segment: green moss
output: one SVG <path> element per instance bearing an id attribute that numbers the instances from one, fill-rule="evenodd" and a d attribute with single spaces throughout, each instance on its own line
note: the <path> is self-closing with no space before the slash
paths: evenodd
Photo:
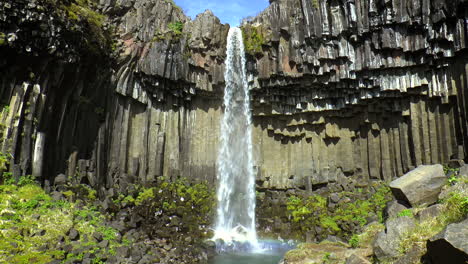
<path id="1" fill-rule="evenodd" d="M 403 235 L 400 245 L 400 252 L 405 253 L 416 245 L 424 245 L 428 239 L 442 231 L 447 225 L 461 221 L 467 217 L 468 217 L 468 196 L 466 190 L 466 177 L 465 177 L 458 182 L 457 182 L 455 187 L 459 187 L 461 188 L 456 188 L 449 194 L 447 198 L 441 201 L 442 208 L 440 214 L 436 217 L 427 219 L 421 222 L 418 222 L 415 227 Z"/>
<path id="2" fill-rule="evenodd" d="M 7 43 L 6 38 L 6 34 L 2 32 L 0 32 L 0 46 L 6 45 Z"/>
<path id="3" fill-rule="evenodd" d="M 145 189 L 141 192 L 139 194 L 135 201 L 135 205 L 140 205 L 145 201 L 155 197 L 153 192 L 153 188 L 148 188 L 146 189 Z"/>
<path id="4" fill-rule="evenodd" d="M 110 33 L 103 28 L 107 18 L 106 16 L 96 11 L 97 7 L 97 3 L 96 0 L 73 0 L 69 1 L 51 0 L 42 0 L 49 4 L 51 9 L 66 18 L 71 23 L 70 30 L 72 31 L 76 31 L 84 26 L 83 30 L 85 33 L 83 40 L 84 48 L 89 52 L 93 54 L 101 54 L 111 50 L 112 42 Z"/>
<path id="5" fill-rule="evenodd" d="M 389 201 L 389 188 L 385 185 L 381 185 L 372 195 L 368 200 L 355 199 L 351 202 L 337 204 L 333 210 L 329 210 L 326 198 L 318 195 L 313 195 L 306 198 L 301 198 L 294 196 L 290 197 L 287 204 L 287 210 L 293 222 L 293 227 L 301 234 L 311 230 L 316 226 L 320 226 L 329 234 L 338 234 L 346 236 L 351 236 L 352 234 L 344 232 L 343 226 L 349 226 L 349 224 L 358 224 L 362 226 L 366 225 L 370 213 L 376 213 L 382 220 L 382 212 L 387 201 Z M 352 196 L 357 194 L 350 193 L 348 195 Z"/>
<path id="6" fill-rule="evenodd" d="M 168 28 L 176 35 L 180 36 L 182 33 L 184 24 L 181 22 L 173 22 L 168 25 Z"/>
<path id="7" fill-rule="evenodd" d="M 122 245 L 117 240 L 116 230 L 105 225 L 104 218 L 95 208 L 76 204 L 61 200 L 55 201 L 39 186 L 35 184 L 27 184 L 23 186 L 7 185 L 0 185 L 0 230 L 0 263 L 48 263 L 54 260 L 70 261 L 82 259 L 83 254 L 69 254 L 65 255 L 64 251 L 54 248 L 60 237 L 65 237 L 64 243 L 72 245 L 72 251 L 91 248 L 89 252 L 97 256 L 94 260 L 99 261 L 101 256 L 109 255 L 114 252 L 116 247 Z M 102 232 L 104 239 L 108 239 L 110 244 L 108 248 L 98 248 L 97 241 L 93 239 L 86 241 L 80 239 L 84 237 L 92 238 L 93 232 Z M 71 244 L 65 233 L 73 226 L 82 235 L 77 244 Z M 46 250 L 40 247 L 48 244 Z M 41 235 L 34 235 L 42 230 Z"/>
<path id="8" fill-rule="evenodd" d="M 412 211 L 409 209 L 405 209 L 401 211 L 396 215 L 399 217 L 407 216 L 410 217 L 414 217 Z"/>
<path id="9" fill-rule="evenodd" d="M 262 29 L 260 26 L 256 27 L 250 25 L 246 25 L 241 28 L 242 32 L 245 50 L 246 53 L 250 55 L 254 56 L 258 54 L 262 54 L 262 47 L 265 43 L 265 37 Z"/>
<path id="10" fill-rule="evenodd" d="M 319 0 L 311 0 L 312 2 L 312 6 L 317 9 L 319 8 L 319 3 L 320 5 Z"/>

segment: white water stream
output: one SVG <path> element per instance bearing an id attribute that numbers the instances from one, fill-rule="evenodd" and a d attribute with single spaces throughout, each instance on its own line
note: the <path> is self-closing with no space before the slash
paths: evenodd
<path id="1" fill-rule="evenodd" d="M 221 126 L 221 137 L 217 176 L 218 180 L 217 200 L 218 200 L 217 216 L 213 240 L 217 241 L 218 251 L 240 250 L 238 247 L 251 249 L 257 247 L 257 238 L 255 226 L 255 177 L 253 167 L 251 122 L 249 93 L 245 66 L 246 62 L 242 34 L 240 28 L 234 27 L 229 30 L 227 44 L 227 56 L 225 62 L 226 67 L 224 75 L 226 84 L 224 96 L 224 114 Z"/>

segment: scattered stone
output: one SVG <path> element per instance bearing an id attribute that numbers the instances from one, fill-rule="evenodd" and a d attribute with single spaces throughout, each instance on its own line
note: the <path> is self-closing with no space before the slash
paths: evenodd
<path id="1" fill-rule="evenodd" d="M 53 191 L 51 194 L 52 199 L 55 201 L 63 200 L 64 198 L 63 194 L 61 192 Z"/>
<path id="2" fill-rule="evenodd" d="M 436 165 L 422 165 L 391 182 L 390 187 L 394 196 L 398 200 L 402 200 L 408 202 L 412 207 L 416 206 L 435 203 L 440 192 L 447 179 L 445 176 L 442 165 L 438 164 Z"/>
<path id="3" fill-rule="evenodd" d="M 72 228 L 68 231 L 68 236 L 70 240 L 74 241 L 78 240 L 80 236 L 78 231 L 76 229 Z"/>
<path id="4" fill-rule="evenodd" d="M 129 247 L 125 246 L 120 246 L 122 247 L 118 247 L 116 251 L 117 256 L 121 258 L 128 258 L 130 255 L 130 251 Z"/>
<path id="5" fill-rule="evenodd" d="M 54 181 L 54 185 L 57 186 L 61 186 L 66 184 L 67 180 L 66 176 L 64 174 L 60 174 L 56 177 L 55 177 Z"/>
<path id="6" fill-rule="evenodd" d="M 103 236 L 100 232 L 96 232 L 92 234 L 94 235 L 92 236 L 97 240 L 95 241 L 101 242 L 103 240 Z"/>
<path id="7" fill-rule="evenodd" d="M 427 243 L 427 256 L 431 261 L 432 264 L 444 264 L 448 263 L 455 264 L 463 264 L 468 262 L 468 219 L 461 222 L 448 225 L 445 230 L 444 230 L 430 239 Z"/>
<path id="8" fill-rule="evenodd" d="M 340 199 L 340 196 L 336 193 L 332 193 L 329 197 L 332 202 L 334 203 L 338 203 Z"/>
<path id="9" fill-rule="evenodd" d="M 448 165 L 451 168 L 460 168 L 464 166 L 465 164 L 463 160 L 457 159 L 451 159 L 453 160 L 449 160 Z"/>
<path id="10" fill-rule="evenodd" d="M 364 258 L 355 254 L 352 254 L 351 256 L 347 258 L 345 264 L 371 264 L 371 262 Z"/>
<path id="11" fill-rule="evenodd" d="M 409 230 L 415 227 L 415 223 L 414 218 L 406 216 L 395 218 L 389 219 L 386 223 L 386 231 L 381 231 L 377 236 L 373 243 L 373 247 L 374 253 L 379 260 L 382 260 L 389 257 L 396 257 L 399 255 L 399 251 L 398 251 L 400 240 L 403 234 Z"/>
<path id="12" fill-rule="evenodd" d="M 107 240 L 102 240 L 98 245 L 102 248 L 107 248 L 109 245 L 109 241 Z"/>
<path id="13" fill-rule="evenodd" d="M 425 252 L 425 248 L 422 246 L 418 244 L 417 244 L 411 248 L 406 254 L 398 258 L 393 264 L 402 264 L 417 263 L 421 263 L 421 258 Z"/>

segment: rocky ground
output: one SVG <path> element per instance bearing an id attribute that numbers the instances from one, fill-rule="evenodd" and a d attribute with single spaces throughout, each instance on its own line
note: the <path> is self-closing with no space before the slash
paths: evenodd
<path id="1" fill-rule="evenodd" d="M 150 187 L 136 186 L 126 194 L 116 194 L 111 188 L 99 199 L 99 194 L 85 185 L 71 185 L 61 179 L 56 179 L 58 184 L 50 193 L 46 193 L 31 177 L 22 177 L 17 186 L 8 182 L 0 185 L 0 262 L 9 263 L 203 263 L 207 261 L 210 250 L 203 242 L 209 234 L 207 228 L 209 224 L 212 206 L 212 193 L 202 184 L 191 185 L 181 180 L 170 183 L 162 180 Z"/>
<path id="2" fill-rule="evenodd" d="M 395 199 L 387 203 L 384 223 L 373 222 L 364 227 L 364 232 L 352 236 L 347 242 L 331 238 L 318 243 L 310 243 L 300 244 L 297 248 L 286 253 L 283 264 L 330 263 L 363 264 L 368 263 L 398 263 L 402 264 L 413 263 L 466 263 L 468 259 L 468 246 L 466 242 L 468 238 L 467 220 L 468 208 L 468 165 L 458 164 L 445 168 L 441 165 L 422 165 L 390 183 L 390 187 Z"/>

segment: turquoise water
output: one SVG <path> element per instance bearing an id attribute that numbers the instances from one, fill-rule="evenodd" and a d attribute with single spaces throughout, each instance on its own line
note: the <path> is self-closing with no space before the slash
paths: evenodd
<path id="1" fill-rule="evenodd" d="M 278 255 L 260 254 L 256 254 L 253 253 L 249 254 L 229 254 L 219 255 L 215 257 L 215 258 L 211 260 L 210 264 L 275 264 L 279 263 L 282 258 L 283 254 Z"/>
<path id="2" fill-rule="evenodd" d="M 227 252 L 216 256 L 210 260 L 209 264 L 278 264 L 281 260 L 286 252 L 294 247 L 293 243 L 288 243 L 272 240 L 260 240 L 259 242 L 261 250 L 261 253 L 239 252 Z"/>

